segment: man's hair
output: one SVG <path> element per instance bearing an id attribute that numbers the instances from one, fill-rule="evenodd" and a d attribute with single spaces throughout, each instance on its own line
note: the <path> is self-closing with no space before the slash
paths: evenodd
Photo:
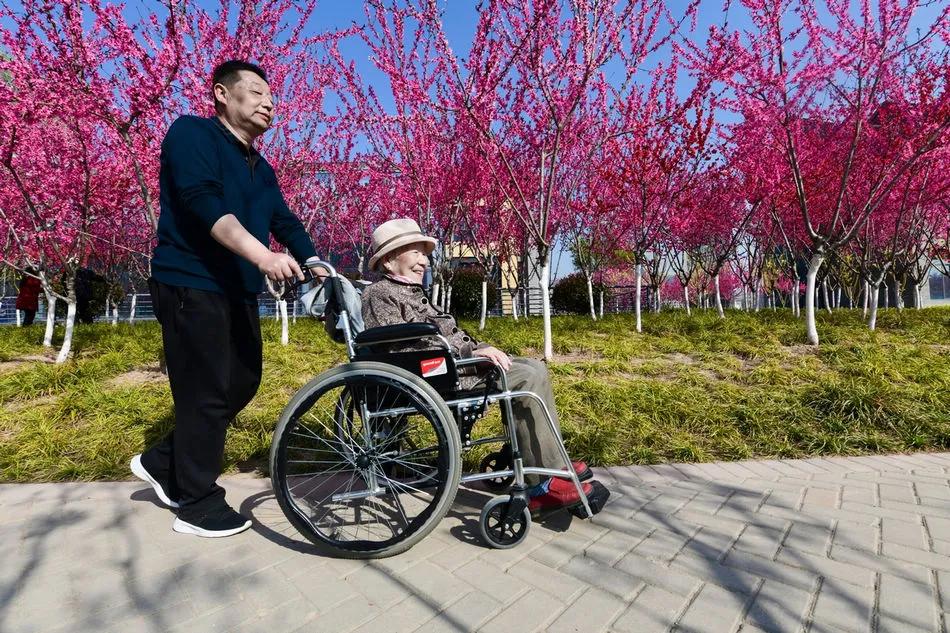
<path id="1" fill-rule="evenodd" d="M 217 100 L 214 96 L 214 91 L 213 86 L 220 83 L 231 89 L 240 78 L 239 71 L 245 70 L 253 73 L 260 77 L 263 81 L 267 82 L 266 72 L 258 66 L 252 63 L 240 60 L 228 60 L 216 66 L 213 71 L 212 78 L 212 96 L 216 110 L 219 106 Z"/>

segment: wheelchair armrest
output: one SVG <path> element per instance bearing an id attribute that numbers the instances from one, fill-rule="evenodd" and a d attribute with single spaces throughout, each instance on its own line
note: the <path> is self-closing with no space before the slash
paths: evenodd
<path id="1" fill-rule="evenodd" d="M 383 326 L 364 330 L 356 336 L 354 343 L 358 346 L 363 346 L 381 343 L 400 341 L 416 339 L 439 335 L 439 330 L 434 324 L 422 322 L 418 323 L 414 322 Z"/>

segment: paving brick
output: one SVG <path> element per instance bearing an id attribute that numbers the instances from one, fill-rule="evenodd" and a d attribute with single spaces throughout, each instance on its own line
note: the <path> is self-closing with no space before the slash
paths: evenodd
<path id="1" fill-rule="evenodd" d="M 826 489 L 813 487 L 807 489 L 805 495 L 803 503 L 804 508 L 815 506 L 820 507 L 834 508 L 838 506 L 840 495 L 838 489 Z"/>
<path id="2" fill-rule="evenodd" d="M 887 557 L 902 561 L 906 561 L 941 571 L 950 571 L 950 558 L 934 553 L 923 551 L 897 544 L 889 543 L 884 543 L 882 547 L 882 554 Z"/>
<path id="3" fill-rule="evenodd" d="M 870 588 L 860 587 L 832 578 L 824 580 L 819 591 L 812 616 L 814 622 L 832 626 L 842 630 L 858 633 L 865 633 L 870 630 L 872 610 L 874 599 L 874 591 Z"/>
<path id="4" fill-rule="evenodd" d="M 820 525 L 814 525 L 802 523 L 793 523 L 783 543 L 783 549 L 791 549 L 797 551 L 818 554 L 824 556 L 830 544 L 832 534 L 830 524 Z"/>
<path id="5" fill-rule="evenodd" d="M 746 616 L 746 622 L 762 629 L 773 633 L 796 632 L 800 630 L 811 601 L 811 592 L 786 585 L 770 580 L 765 580 Z M 745 623 L 742 630 L 746 630 Z"/>
<path id="6" fill-rule="evenodd" d="M 921 549 L 927 549 L 927 540 L 923 525 L 918 521 L 904 521 L 889 517 L 882 518 L 882 542 L 898 544 Z"/>
<path id="7" fill-rule="evenodd" d="M 706 584 L 694 598 L 692 602 L 677 622 L 677 631 L 704 633 L 714 628 L 718 630 L 733 630 L 738 624 L 744 613 L 746 605 L 752 597 L 742 593 L 736 593 L 712 584 Z"/>
<path id="8" fill-rule="evenodd" d="M 545 628 L 547 633 L 594 633 L 607 630 L 609 624 L 627 607 L 626 603 L 610 593 L 594 588 L 589 588 L 553 622 Z"/>
<path id="9" fill-rule="evenodd" d="M 627 609 L 611 626 L 612 630 L 624 633 L 654 633 L 667 632 L 673 624 L 678 614 L 687 605 L 687 599 L 652 586 L 647 586 Z"/>
<path id="10" fill-rule="evenodd" d="M 747 552 L 768 559 L 773 559 L 779 548 L 785 534 L 785 530 L 757 525 L 748 525 L 741 534 L 734 545 L 735 549 Z"/>
<path id="11" fill-rule="evenodd" d="M 761 582 L 763 576 L 756 575 L 740 568 L 730 566 L 696 555 L 686 555 L 682 554 L 673 561 L 670 568 L 674 571 L 692 576 L 731 590 L 752 595 Z"/>
<path id="12" fill-rule="evenodd" d="M 877 551 L 879 538 L 880 530 L 877 526 L 861 525 L 851 523 L 839 522 L 836 527 L 833 538 L 833 546 L 867 551 L 872 553 Z"/>
<path id="13" fill-rule="evenodd" d="M 467 594 L 426 622 L 418 630 L 419 632 L 432 633 L 452 632 L 457 633 L 466 633 L 477 630 L 480 625 L 497 614 L 501 607 L 499 603 L 483 592 L 474 591 Z"/>
<path id="14" fill-rule="evenodd" d="M 629 553 L 616 563 L 615 568 L 646 584 L 657 586 L 665 590 L 685 597 L 693 593 L 701 581 L 697 577 L 675 569 L 661 565 L 634 553 Z"/>
<path id="15" fill-rule="evenodd" d="M 638 555 L 660 562 L 668 562 L 673 559 L 697 530 L 693 529 L 687 534 L 678 533 L 663 529 L 657 529 L 634 548 Z"/>
<path id="16" fill-rule="evenodd" d="M 913 484 L 919 497 L 924 498 L 930 498 L 935 500 L 950 501 L 950 485 L 944 484 L 922 482 L 918 481 Z"/>
<path id="17" fill-rule="evenodd" d="M 296 630 L 303 632 L 308 631 L 328 631 L 341 632 L 350 631 L 359 627 L 364 623 L 375 618 L 381 613 L 382 609 L 361 595 L 357 595 L 336 605 L 331 609 L 321 612 L 315 619 Z M 197 631 L 204 629 L 191 629 Z"/>
<path id="18" fill-rule="evenodd" d="M 507 573 L 514 578 L 520 580 L 523 586 L 533 586 L 565 601 L 570 601 L 587 587 L 587 583 L 571 576 L 566 567 L 560 571 L 552 569 L 540 563 L 527 558 L 517 565 L 509 569 Z"/>
<path id="19" fill-rule="evenodd" d="M 437 614 L 438 610 L 422 598 L 410 595 L 398 604 L 392 606 L 376 617 L 356 629 L 356 633 L 378 633 L 383 630 L 389 633 L 408 633 L 416 630 L 427 621 Z M 282 629 L 274 627 L 267 630 L 278 631 Z"/>
<path id="20" fill-rule="evenodd" d="M 347 576 L 345 582 L 375 605 L 386 608 L 402 600 L 411 588 L 407 586 L 404 579 L 397 576 L 388 570 L 374 564 L 362 568 Z"/>
<path id="21" fill-rule="evenodd" d="M 910 633 L 934 631 L 938 626 L 935 598 L 932 588 L 927 584 L 916 583 L 906 579 L 884 574 L 880 577 L 878 612 L 879 623 L 878 629 L 882 631 L 898 631 Z"/>
<path id="22" fill-rule="evenodd" d="M 571 559 L 560 571 L 579 580 L 600 588 L 626 600 L 630 600 L 643 587 L 643 582 L 638 578 L 629 575 L 620 570 L 603 566 L 583 556 L 578 556 Z"/>
<path id="23" fill-rule="evenodd" d="M 584 551 L 585 556 L 609 566 L 621 558 L 643 539 L 626 532 L 619 532 L 609 531 L 596 541 L 587 546 Z M 649 529 L 643 526 L 643 537 L 649 534 Z"/>
<path id="24" fill-rule="evenodd" d="M 470 586 L 452 574 L 429 562 L 423 561 L 398 574 L 397 577 L 407 592 L 411 592 L 424 598 L 434 604 L 443 607 L 453 602 L 470 590 Z"/>
<path id="25" fill-rule="evenodd" d="M 527 632 L 540 630 L 548 623 L 555 619 L 565 608 L 564 602 L 538 589 L 532 589 L 478 629 L 484 633 L 509 633 L 513 630 L 523 631 Z"/>
<path id="26" fill-rule="evenodd" d="M 831 558 L 835 560 L 848 563 L 866 569 L 903 578 L 920 583 L 928 583 L 930 575 L 930 570 L 923 566 L 893 559 L 863 550 L 856 550 L 837 546 L 832 549 Z"/>
<path id="27" fill-rule="evenodd" d="M 525 583 L 519 579 L 495 568 L 481 559 L 476 559 L 455 570 L 453 574 L 463 582 L 493 598 L 500 603 L 506 604 L 516 599 L 519 595 L 527 590 Z M 518 564 L 523 565 L 528 563 L 531 559 L 527 559 Z"/>
<path id="28" fill-rule="evenodd" d="M 813 571 L 783 564 L 777 564 L 773 561 L 739 551 L 731 551 L 724 560 L 725 564 L 736 568 L 746 573 L 777 581 L 786 584 L 803 589 L 810 590 L 816 581 L 817 575 Z"/>
<path id="29" fill-rule="evenodd" d="M 867 569 L 848 563 L 829 559 L 825 557 L 786 549 L 782 549 L 777 558 L 778 562 L 801 568 L 810 572 L 819 574 L 826 578 L 831 577 L 863 587 L 874 587 L 874 574 Z"/>

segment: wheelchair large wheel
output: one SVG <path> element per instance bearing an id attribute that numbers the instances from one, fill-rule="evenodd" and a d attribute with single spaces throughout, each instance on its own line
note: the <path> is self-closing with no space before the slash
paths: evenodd
<path id="1" fill-rule="evenodd" d="M 282 414 L 273 439 L 270 462 L 271 476 L 276 498 L 289 522 L 325 553 L 347 558 L 379 558 L 394 555 L 409 549 L 433 529 L 444 516 L 454 500 L 461 475 L 461 446 L 454 418 L 438 393 L 420 378 L 400 368 L 377 362 L 355 362 L 332 369 L 315 378 L 294 395 Z"/>

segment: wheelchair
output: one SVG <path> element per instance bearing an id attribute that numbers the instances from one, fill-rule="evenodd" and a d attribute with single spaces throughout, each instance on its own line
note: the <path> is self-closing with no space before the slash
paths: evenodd
<path id="1" fill-rule="evenodd" d="M 354 333 L 344 300 L 341 279 L 331 264 L 310 259 L 306 266 L 321 266 L 329 272 L 321 287 L 326 303 L 324 318 L 330 335 L 346 346 L 349 362 L 321 373 L 300 389 L 285 406 L 274 433 L 270 456 L 271 479 L 276 498 L 287 520 L 323 553 L 342 558 L 380 558 L 403 553 L 424 538 L 450 510 L 460 484 L 482 481 L 488 489 L 498 493 L 482 508 L 477 526 L 482 539 L 489 547 L 504 549 L 519 545 L 527 536 L 532 522 L 524 476 L 530 474 L 570 479 L 580 494 L 581 504 L 570 510 L 581 518 L 590 518 L 600 509 L 594 500 L 589 500 L 573 468 L 559 432 L 541 398 L 530 391 L 509 391 L 504 370 L 485 358 L 454 358 L 450 344 L 432 323 L 410 323 L 380 327 Z M 524 466 L 514 431 L 506 427 L 503 435 L 473 439 L 472 428 L 493 402 L 505 407 L 511 420 L 511 401 L 516 398 L 531 398 L 539 402 L 559 442 L 565 470 Z M 494 373 L 502 389 L 459 390 L 459 372 L 477 368 Z M 482 473 L 462 473 L 462 452 L 483 444 L 504 445 L 481 461 Z M 387 352 L 387 344 L 420 340 L 431 341 L 435 348 L 421 351 Z"/>

